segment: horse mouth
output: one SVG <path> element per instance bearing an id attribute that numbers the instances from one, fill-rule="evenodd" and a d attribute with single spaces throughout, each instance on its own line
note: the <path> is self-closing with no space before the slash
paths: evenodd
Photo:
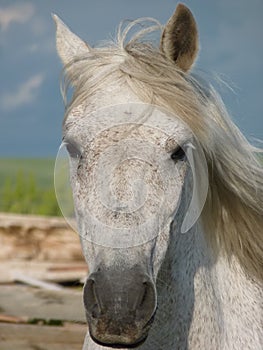
<path id="1" fill-rule="evenodd" d="M 90 335 L 93 341 L 99 345 L 115 349 L 124 348 L 124 347 L 128 349 L 136 348 L 143 344 L 146 340 L 148 336 L 149 331 L 155 318 L 156 309 L 152 316 L 146 324 L 140 330 L 132 327 L 128 330 L 121 332 L 119 327 L 118 332 L 114 326 L 115 331 L 111 331 L 114 329 L 101 329 L 100 327 L 96 328 L 90 327 Z"/>

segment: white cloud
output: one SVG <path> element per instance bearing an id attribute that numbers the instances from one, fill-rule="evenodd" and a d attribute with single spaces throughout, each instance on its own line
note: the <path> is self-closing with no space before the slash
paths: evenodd
<path id="1" fill-rule="evenodd" d="M 15 92 L 7 93 L 3 94 L 0 99 L 2 109 L 7 110 L 13 110 L 24 105 L 32 103 L 36 98 L 39 90 L 44 80 L 44 74 L 40 73 L 33 76 L 19 86 L 18 87 Z"/>
<path id="2" fill-rule="evenodd" d="M 35 10 L 33 5 L 29 3 L 25 3 L 21 4 L 16 4 L 8 7 L 2 8 L 4 7 L 0 7 L 0 25 L 3 31 L 7 30 L 9 26 L 13 23 L 18 23 L 22 24 L 27 22 L 30 18 L 31 19 L 34 14 Z"/>

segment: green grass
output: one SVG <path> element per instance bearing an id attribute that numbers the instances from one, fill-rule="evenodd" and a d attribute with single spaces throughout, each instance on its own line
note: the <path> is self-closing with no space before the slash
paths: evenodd
<path id="1" fill-rule="evenodd" d="M 5 159 L 0 159 L 0 211 L 5 212 L 45 215 L 61 215 L 56 199 L 53 182 L 54 163 L 54 159 L 21 159 L 7 158 Z"/>

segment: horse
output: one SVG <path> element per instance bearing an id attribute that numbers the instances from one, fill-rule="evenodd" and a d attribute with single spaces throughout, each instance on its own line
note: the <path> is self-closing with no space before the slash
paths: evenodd
<path id="1" fill-rule="evenodd" d="M 81 245 L 90 273 L 83 288 L 83 300 L 88 325 L 87 334 L 83 346 L 84 350 L 104 350 L 112 348 L 150 350 L 200 349 L 259 350 L 262 345 L 262 291 L 263 271 L 262 267 L 263 189 L 263 170 L 260 158 L 261 149 L 251 145 L 231 119 L 219 95 L 211 84 L 192 70 L 199 50 L 198 29 L 193 14 L 184 4 L 178 4 L 174 13 L 163 28 L 155 19 L 146 18 L 124 23 L 120 27 L 116 40 L 93 48 L 77 36 L 55 14 L 57 50 L 64 66 L 64 97 L 70 86 L 73 90 L 63 123 L 63 143 L 69 155 L 71 188 Z M 161 32 L 159 45 L 151 37 L 157 30 Z"/>

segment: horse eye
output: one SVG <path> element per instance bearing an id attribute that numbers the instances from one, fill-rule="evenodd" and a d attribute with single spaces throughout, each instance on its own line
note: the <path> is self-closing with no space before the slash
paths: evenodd
<path id="1" fill-rule="evenodd" d="M 173 159 L 175 161 L 181 161 L 185 160 L 185 153 L 183 149 L 179 146 L 171 155 L 171 159 Z"/>
<path id="2" fill-rule="evenodd" d="M 67 151 L 69 154 L 71 158 L 78 159 L 81 157 L 81 153 L 76 144 L 72 142 L 67 142 L 65 143 Z"/>

